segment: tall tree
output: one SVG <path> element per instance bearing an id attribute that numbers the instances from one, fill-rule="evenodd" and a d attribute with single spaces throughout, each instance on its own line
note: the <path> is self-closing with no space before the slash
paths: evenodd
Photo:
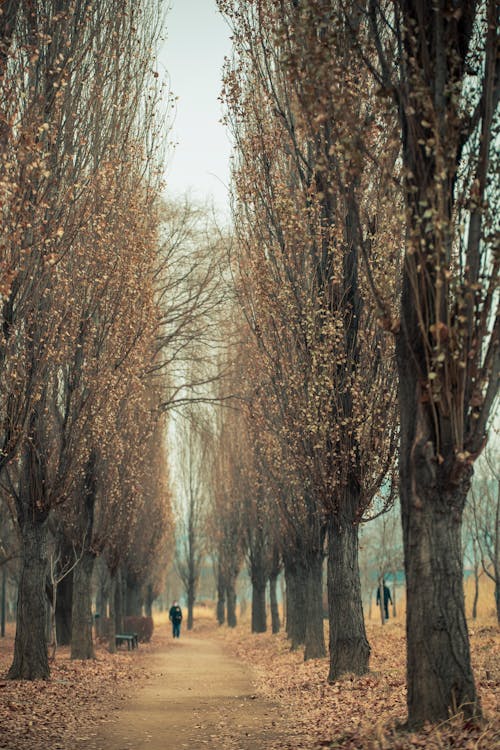
<path id="1" fill-rule="evenodd" d="M 176 541 L 175 564 L 185 589 L 187 600 L 187 629 L 191 630 L 193 626 L 193 610 L 203 561 L 206 553 L 205 522 L 208 509 L 207 470 L 207 456 L 206 423 L 200 406 L 192 405 L 184 408 L 182 421 L 179 427 L 180 446 L 179 453 L 179 473 L 175 503 L 176 517 Z"/>
<path id="2" fill-rule="evenodd" d="M 384 173 L 372 158 L 363 160 L 360 147 L 384 157 L 384 170 L 394 167 L 398 152 L 389 139 L 390 123 L 376 101 L 367 72 L 353 62 L 342 27 L 334 23 L 334 4 L 322 2 L 276 2 L 257 0 L 250 3 L 220 2 L 233 24 L 236 56 L 226 75 L 227 117 L 235 135 L 235 220 L 240 250 L 239 276 L 242 305 L 256 340 L 261 379 L 262 421 L 278 442 L 281 452 L 279 471 L 285 479 L 283 516 L 300 520 L 303 527 L 294 534 L 306 569 L 314 570 L 320 582 L 326 530 L 329 536 L 330 680 L 347 671 L 362 673 L 368 669 L 369 650 L 363 620 L 358 564 L 358 524 L 390 468 L 394 450 L 395 406 L 394 372 L 390 344 L 383 339 L 370 291 L 371 283 L 399 263 L 401 235 L 394 217 L 397 193 L 381 179 Z M 315 600 L 306 609 L 322 618 L 321 584 Z M 369 275 L 360 258 L 370 249 L 375 259 Z"/>
<path id="3" fill-rule="evenodd" d="M 446 719 L 450 711 L 462 710 L 467 717 L 481 714 L 471 664 L 464 607 L 461 535 L 462 516 L 475 460 L 485 444 L 491 410 L 497 394 L 500 365 L 498 286 L 498 141 L 500 85 L 498 4 L 493 0 L 434 2 L 427 0 L 372 1 L 358 8 L 368 26 L 369 38 L 366 44 L 351 24 L 354 42 L 379 85 L 381 95 L 394 103 L 399 119 L 405 207 L 406 247 L 398 333 L 396 337 L 401 434 L 400 481 L 407 586 L 408 708 L 410 725 Z"/>
<path id="4" fill-rule="evenodd" d="M 47 520 L 52 509 L 81 496 L 89 507 L 94 496 L 93 455 L 96 434 L 102 437 L 106 414 L 119 399 L 120 365 L 136 342 L 125 334 L 127 322 L 123 319 L 114 338 L 114 370 L 95 353 L 109 340 L 110 327 L 98 327 L 114 304 L 106 294 L 107 287 L 116 288 L 109 276 L 100 277 L 99 259 L 108 242 L 116 241 L 118 227 L 138 228 L 135 209 L 125 218 L 127 204 L 120 201 L 120 174 L 140 176 L 134 186 L 147 182 L 148 159 L 142 159 L 139 132 L 134 128 L 143 91 L 124 86 L 139 51 L 129 45 L 151 21 L 157 4 L 153 1 L 138 12 L 123 13 L 112 0 L 95 7 L 85 1 L 20 4 L 12 31 L 15 39 L 5 49 L 10 60 L 2 72 L 2 94 L 9 125 L 5 138 L 10 161 L 2 161 L 2 188 L 7 199 L 2 217 L 6 232 L 2 248 L 3 294 L 0 374 L 7 387 L 1 391 L 3 482 L 10 494 L 23 545 L 23 556 L 14 660 L 9 675 L 16 678 L 48 677 L 48 667 L 44 628 Z M 137 266 L 120 280 L 126 306 L 138 297 L 130 293 L 136 279 Z M 151 231 L 132 246 L 134 252 L 148 256 Z M 120 109 L 120 118 L 113 107 L 102 107 L 105 96 Z M 115 44 L 123 36 L 127 41 L 117 57 Z M 94 285 L 85 282 L 87 272 L 96 277 Z M 148 119 L 151 114 L 147 107 L 140 111 Z M 99 374 L 93 383 L 87 376 Z M 116 355 L 117 345 L 125 347 Z"/>
<path id="5" fill-rule="evenodd" d="M 228 627 L 235 627 L 237 623 L 236 610 L 236 580 L 241 568 L 244 547 L 243 538 L 243 521 L 240 504 L 242 488 L 238 484 L 238 466 L 234 439 L 240 427 L 239 414 L 234 408 L 229 409 L 219 406 L 215 420 L 215 427 L 212 439 L 210 482 L 210 490 L 211 504 L 208 517 L 208 531 L 211 542 L 212 555 L 215 561 L 217 584 L 217 616 L 220 625 L 227 621 Z"/>

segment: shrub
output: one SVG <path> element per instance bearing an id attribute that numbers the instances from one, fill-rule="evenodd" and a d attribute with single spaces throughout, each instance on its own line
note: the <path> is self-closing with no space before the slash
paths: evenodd
<path id="1" fill-rule="evenodd" d="M 153 621 L 152 617 L 145 617 L 129 616 L 124 618 L 124 629 L 125 633 L 137 633 L 139 642 L 150 642 L 153 632 Z"/>

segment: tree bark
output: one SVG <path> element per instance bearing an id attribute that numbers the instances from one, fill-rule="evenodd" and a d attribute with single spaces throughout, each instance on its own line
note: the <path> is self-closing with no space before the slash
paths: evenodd
<path id="1" fill-rule="evenodd" d="M 233 628 L 237 626 L 236 605 L 237 598 L 236 595 L 235 583 L 234 580 L 228 584 L 226 593 L 227 607 L 227 623 L 229 627 Z"/>
<path id="2" fill-rule="evenodd" d="M 251 615 L 251 629 L 253 633 L 261 633 L 266 632 L 267 628 L 266 605 L 266 578 L 263 570 L 259 571 L 254 571 L 252 578 L 252 592 Z"/>
<path id="3" fill-rule="evenodd" d="M 58 583 L 57 588 L 56 611 L 56 623 L 57 643 L 60 645 L 68 645 L 71 643 L 72 623 L 73 582 L 73 571 L 71 571 Z"/>
<path id="4" fill-rule="evenodd" d="M 330 518 L 329 525 L 328 556 L 328 592 L 330 635 L 329 641 L 330 659 L 329 682 L 334 681 L 344 673 L 365 674 L 369 667 L 370 648 L 367 640 L 364 622 L 358 561 L 358 527 L 355 523 L 340 519 L 336 516 Z"/>
<path id="5" fill-rule="evenodd" d="M 49 675 L 48 653 L 46 635 L 47 600 L 45 589 L 47 566 L 47 514 L 38 515 L 29 507 L 23 520 L 21 532 L 22 540 L 22 558 L 17 605 L 17 620 L 13 662 L 8 673 L 8 679 L 48 679 Z"/>
<path id="6" fill-rule="evenodd" d="M 124 627 L 124 595 L 123 597 L 124 590 L 122 573 L 119 567 L 115 576 L 114 601 L 115 633 L 123 633 Z"/>
<path id="7" fill-rule="evenodd" d="M 146 589 L 145 610 L 145 617 L 152 617 L 152 608 L 154 600 L 154 596 L 153 587 L 151 584 L 148 584 Z"/>
<path id="8" fill-rule="evenodd" d="M 474 593 L 472 611 L 472 619 L 476 620 L 477 616 L 477 608 L 479 593 L 479 581 L 478 566 L 479 565 L 475 564 L 474 569 Z"/>
<path id="9" fill-rule="evenodd" d="M 95 658 L 92 629 L 93 625 L 91 601 L 91 581 L 95 557 L 92 553 L 86 551 L 74 570 L 72 618 L 71 653 L 71 658 L 85 660 Z"/>
<path id="10" fill-rule="evenodd" d="M 408 658 L 407 667 L 409 724 L 416 727 L 427 721 L 438 721 L 452 713 L 463 710 L 466 716 L 476 715 L 478 703 L 470 660 L 469 641 L 465 613 L 461 543 L 461 523 L 460 500 L 456 505 L 457 513 L 449 513 L 449 498 L 427 495 L 417 482 L 415 494 L 402 493 L 402 510 L 407 588 L 407 642 Z"/>
<path id="11" fill-rule="evenodd" d="M 385 624 L 385 620 L 384 597 L 384 579 L 380 578 L 378 586 L 378 591 L 379 609 L 382 626 Z"/>
<path id="12" fill-rule="evenodd" d="M 286 624 L 287 620 L 287 610 L 286 591 L 285 574 L 280 579 L 280 588 L 282 604 L 282 615 L 283 623 Z"/>
<path id="13" fill-rule="evenodd" d="M 278 602 L 277 593 L 277 585 L 278 575 L 271 575 L 269 580 L 270 598 L 271 621 L 272 631 L 273 634 L 276 634 L 280 632 L 281 623 L 280 622 Z"/>
<path id="14" fill-rule="evenodd" d="M 396 571 L 393 570 L 392 574 L 393 574 L 392 598 L 392 618 L 396 618 L 397 614 L 396 593 L 397 584 L 396 583 Z"/>
<path id="15" fill-rule="evenodd" d="M 126 591 L 125 616 L 140 617 L 142 616 L 142 603 L 141 599 L 142 595 L 140 586 L 135 582 L 130 582 L 127 577 L 125 585 Z"/>
<path id="16" fill-rule="evenodd" d="M 119 588 L 117 584 L 117 571 L 113 572 L 110 571 L 109 588 L 109 631 L 108 635 L 109 639 L 109 643 L 108 647 L 111 654 L 116 653 L 116 641 L 115 637 L 117 632 L 117 620 L 116 608 L 117 598 L 117 589 Z"/>
<path id="17" fill-rule="evenodd" d="M 304 614 L 306 610 L 306 602 L 305 579 L 304 573 L 297 563 L 288 561 L 285 565 L 286 593 L 286 608 L 287 612 L 286 627 L 287 635 L 291 643 L 291 650 L 295 650 L 305 643 L 306 629 L 306 624 Z"/>
<path id="18" fill-rule="evenodd" d="M 400 378 L 401 446 L 400 461 L 400 486 L 407 599 L 406 629 L 407 633 L 407 681 L 408 723 L 410 727 L 419 727 L 427 721 L 434 722 L 445 720 L 451 714 L 461 711 L 468 717 L 478 717 L 481 712 L 471 665 L 463 586 L 463 564 L 461 540 L 462 515 L 471 475 L 464 473 L 457 481 L 451 481 L 445 467 L 440 467 L 434 457 L 435 450 L 429 416 L 424 414 L 421 403 L 415 403 L 414 397 L 418 390 L 414 375 L 408 376 L 404 368 Z"/>
<path id="19" fill-rule="evenodd" d="M 463 587 L 462 516 L 472 474 L 471 466 L 462 466 L 458 472 L 451 428 L 444 414 L 439 414 L 438 434 L 427 392 L 417 371 L 424 369 L 411 275 L 407 266 L 413 261 L 407 259 L 405 270 L 401 303 L 402 328 L 397 340 L 396 348 L 399 376 L 400 446 L 400 490 L 407 600 L 406 624 L 407 640 L 407 687 L 408 725 L 416 728 L 427 722 L 443 721 L 460 710 L 468 717 L 479 716 L 480 710 L 471 664 Z"/>
<path id="20" fill-rule="evenodd" d="M 5 563 L 2 567 L 1 599 L 0 629 L 0 635 L 2 638 L 5 637 L 6 613 L 6 585 L 7 575 L 6 566 Z"/>
<path id="21" fill-rule="evenodd" d="M 266 603 L 267 568 L 265 550 L 265 543 L 261 531 L 257 530 L 257 534 L 250 551 L 249 572 L 252 585 L 251 620 L 251 628 L 252 632 L 257 633 L 266 632 L 267 628 Z"/>
<path id="22" fill-rule="evenodd" d="M 96 634 L 99 638 L 103 635 L 103 629 L 102 624 L 103 620 L 107 615 L 107 602 L 108 592 L 106 586 L 106 592 L 102 581 L 99 581 L 98 584 L 96 596 Z"/>
<path id="23" fill-rule="evenodd" d="M 216 612 L 219 625 L 223 625 L 225 621 L 225 597 L 226 587 L 225 583 L 224 578 L 220 570 L 217 577 L 217 607 Z"/>
<path id="24" fill-rule="evenodd" d="M 195 583 L 194 579 L 190 579 L 187 592 L 187 630 L 189 631 L 193 629 L 194 620 L 194 616 L 193 612 L 194 608 L 196 583 Z"/>
<path id="25" fill-rule="evenodd" d="M 323 563 L 323 549 L 310 553 L 307 560 L 305 585 L 306 599 L 306 608 L 303 614 L 306 620 L 305 641 L 304 660 L 324 657 L 326 653 L 324 634 L 323 609 L 323 577 L 322 573 Z"/>

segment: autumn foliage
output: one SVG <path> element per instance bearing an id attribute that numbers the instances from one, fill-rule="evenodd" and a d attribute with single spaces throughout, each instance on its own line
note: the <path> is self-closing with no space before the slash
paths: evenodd
<path id="1" fill-rule="evenodd" d="M 112 579 L 120 563 L 126 565 L 154 589 L 153 560 L 163 547 L 164 537 L 171 527 L 162 436 L 166 426 L 160 413 L 163 390 L 154 373 L 162 318 L 155 279 L 158 268 L 163 120 L 157 116 L 162 87 L 151 67 L 161 18 L 160 4 L 103 2 L 96 6 L 78 0 L 72 3 L 8 3 L 1 13 L 0 74 L 2 106 L 0 184 L 2 203 L 0 377 L 2 381 L 0 466 L 5 503 L 19 531 L 21 564 L 15 653 L 10 677 L 30 679 L 49 676 L 45 630 L 48 542 L 53 540 L 55 552 L 51 554 L 51 603 L 56 608 L 55 584 L 72 573 L 72 653 L 75 658 L 92 657 L 90 583 L 95 556 L 106 555 Z M 135 567 L 129 559 L 135 546 Z M 140 540 L 149 547 L 139 553 Z"/>

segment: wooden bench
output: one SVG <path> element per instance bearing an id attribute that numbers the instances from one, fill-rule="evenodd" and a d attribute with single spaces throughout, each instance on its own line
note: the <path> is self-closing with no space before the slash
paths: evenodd
<path id="1" fill-rule="evenodd" d="M 125 644 L 127 645 L 127 650 L 132 650 L 130 649 L 138 648 L 138 634 L 135 633 L 131 634 L 115 634 L 115 641 L 116 647 Z"/>

